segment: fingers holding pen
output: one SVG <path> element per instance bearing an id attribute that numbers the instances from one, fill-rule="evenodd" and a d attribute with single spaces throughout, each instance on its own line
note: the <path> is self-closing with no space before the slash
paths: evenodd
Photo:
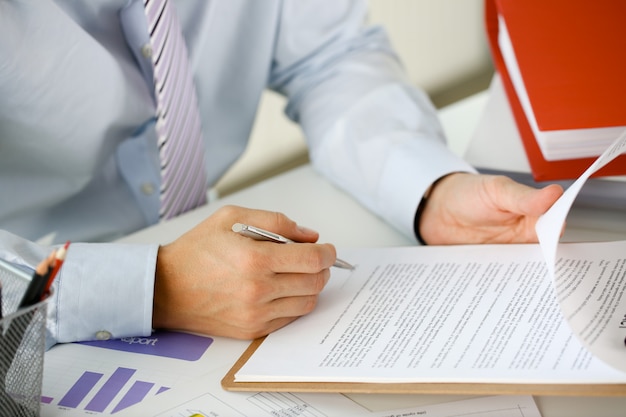
<path id="1" fill-rule="evenodd" d="M 330 277 L 330 270 L 325 270 L 317 274 L 309 274 L 305 276 L 299 275 L 294 276 L 292 275 L 280 276 L 278 281 L 283 281 L 278 283 L 280 287 L 275 294 L 286 293 L 286 296 L 275 298 L 268 303 L 270 318 L 294 318 L 309 314 L 314 310 L 317 305 L 319 299 L 319 295 L 324 288 Z"/>
<path id="2" fill-rule="evenodd" d="M 174 241 L 159 248 L 156 266 L 153 317 L 153 327 L 158 328 L 174 328 L 221 336 L 240 338 L 257 337 L 270 332 L 314 310 L 319 294 L 329 280 L 331 267 L 336 259 L 335 247 L 330 244 L 317 244 L 318 233 L 302 227 L 282 214 L 227 205 Z M 231 231 L 232 225 L 238 222 L 250 223 L 303 243 L 282 244 L 266 241 L 258 241 Z"/>
<path id="3" fill-rule="evenodd" d="M 325 269 L 316 273 L 306 274 L 302 273 L 272 274 L 265 274 L 259 273 L 253 276 L 249 276 L 244 281 L 240 282 L 239 295 L 241 301 L 247 305 L 259 305 L 289 298 L 308 297 L 317 297 L 322 291 L 326 285 L 330 277 L 330 269 Z M 301 311 L 293 311 L 284 315 L 301 315 L 311 311 L 304 307 Z"/>
<path id="4" fill-rule="evenodd" d="M 230 205 L 221 208 L 213 215 L 224 230 L 230 232 L 233 224 L 237 222 L 253 225 L 276 233 L 296 242 L 309 243 L 316 243 L 319 237 L 319 233 L 312 229 L 302 226 L 282 213 L 263 210 L 251 209 Z"/>
<path id="5" fill-rule="evenodd" d="M 218 295 L 213 292 L 211 302 L 206 304 L 214 312 L 197 321 L 195 331 L 216 335 L 221 335 L 245 339 L 251 339 L 265 335 L 284 326 L 298 318 L 313 311 L 317 304 L 319 295 L 329 278 L 331 272 L 327 269 L 316 274 L 267 274 L 259 273 L 230 281 L 228 286 L 232 288 Z M 201 314 L 202 308 L 197 305 L 192 315 Z M 192 321 L 189 316 L 185 323 L 189 325 Z"/>
<path id="6" fill-rule="evenodd" d="M 243 236 L 236 236 L 238 240 L 237 244 L 240 262 L 240 266 L 251 273 L 266 270 L 277 274 L 282 273 L 315 273 L 331 267 L 336 259 L 336 250 L 333 244 L 302 243 L 282 245 L 267 241 L 256 241 Z"/>
<path id="7" fill-rule="evenodd" d="M 269 333 L 282 327 L 300 317 L 311 313 L 315 308 L 318 302 L 319 294 L 324 287 L 330 275 L 330 271 L 326 270 L 318 274 L 281 274 L 273 278 L 270 287 L 265 286 L 269 281 L 264 279 L 254 280 L 255 284 L 249 281 L 241 295 L 240 303 L 236 318 L 229 324 L 239 327 L 240 334 L 245 338 L 255 338 Z M 280 298 L 279 294 L 286 294 Z"/>
<path id="8" fill-rule="evenodd" d="M 285 316 L 293 316 L 306 314 L 312 310 L 315 304 L 312 300 L 305 301 L 297 300 L 285 304 L 284 299 L 295 299 L 305 297 L 311 297 L 316 298 L 330 279 L 330 268 L 335 258 L 335 248 L 331 245 L 308 244 L 288 245 L 280 245 L 270 242 L 260 242 L 242 237 L 240 261 L 240 271 L 242 279 L 239 283 L 240 297 L 248 305 L 281 301 L 278 305 L 284 304 L 289 305 L 289 311 L 279 313 Z M 280 311 L 279 307 L 274 307 L 274 311 Z M 297 305 L 304 305 L 300 308 L 296 308 Z"/>
<path id="9" fill-rule="evenodd" d="M 240 248 L 241 270 L 245 278 L 241 283 L 239 295 L 249 317 L 242 316 L 241 324 L 257 323 L 251 329 L 261 329 L 260 334 L 267 334 L 314 310 L 320 294 L 330 278 L 330 268 L 336 260 L 336 253 L 334 245 L 305 243 L 282 245 L 269 241 L 258 241 L 244 236 L 236 235 L 240 240 L 236 246 Z"/>
<path id="10" fill-rule="evenodd" d="M 292 322 L 300 317 L 311 313 L 317 305 L 319 299 L 317 295 L 312 296 L 289 297 L 277 299 L 265 305 L 264 311 L 267 313 L 259 318 L 259 311 L 255 312 L 253 317 L 243 318 L 242 322 L 246 327 L 242 328 L 247 331 L 247 338 L 251 339 L 266 335 Z M 249 327 L 250 323 L 254 323 L 256 319 L 257 325 Z"/>

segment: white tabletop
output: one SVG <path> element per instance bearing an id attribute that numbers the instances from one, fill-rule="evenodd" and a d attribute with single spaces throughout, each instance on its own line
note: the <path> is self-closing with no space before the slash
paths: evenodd
<path id="1" fill-rule="evenodd" d="M 349 196 L 329 183 L 308 164 L 223 198 L 195 211 L 186 214 L 169 222 L 151 227 L 121 240 L 125 242 L 150 242 L 167 243 L 195 225 L 222 205 L 231 204 L 282 212 L 301 224 L 320 232 L 320 240 L 334 243 L 337 247 L 394 246 L 415 244 L 413 240 L 401 234 L 365 209 Z M 575 208 L 567 223 L 566 240 L 605 240 L 626 239 L 626 232 L 623 227 L 613 227 L 617 224 L 625 224 L 625 213 L 608 213 Z M 626 398 L 605 398 L 535 397 L 543 417 L 566 416 L 592 416 L 597 417 L 623 415 L 626 408 Z M 442 110 L 440 115 L 453 150 L 462 154 L 486 102 L 487 94 L 482 93 Z M 351 398 L 370 409 L 380 410 L 443 402 L 463 397 L 457 396 L 357 394 L 350 394 Z"/>

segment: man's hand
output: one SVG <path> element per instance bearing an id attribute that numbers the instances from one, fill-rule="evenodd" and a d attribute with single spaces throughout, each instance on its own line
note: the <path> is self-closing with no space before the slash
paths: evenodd
<path id="1" fill-rule="evenodd" d="M 312 311 L 317 303 L 317 297 L 329 279 L 331 267 L 336 259 L 335 246 L 328 244 L 316 244 L 318 233 L 300 226 L 280 213 L 228 206 L 221 209 L 172 243 L 161 247 L 158 253 L 155 286 L 153 327 L 188 330 L 212 335 L 248 339 L 255 338 L 269 333 Z M 237 222 L 249 224 L 276 232 L 301 244 L 280 244 L 253 240 L 233 232 L 230 227 Z"/>
<path id="2" fill-rule="evenodd" d="M 419 223 L 420 234 L 427 244 L 507 243 L 518 243 L 537 242 L 535 224 L 537 220 L 563 193 L 563 189 L 558 185 L 549 185 L 541 189 L 536 189 L 516 182 L 507 177 L 501 176 L 455 173 L 447 176 L 438 181 L 432 190 L 423 209 Z"/>

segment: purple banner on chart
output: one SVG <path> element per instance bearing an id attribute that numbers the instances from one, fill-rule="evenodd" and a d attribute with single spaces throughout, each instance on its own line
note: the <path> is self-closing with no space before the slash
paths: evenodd
<path id="1" fill-rule="evenodd" d="M 177 332 L 161 332 L 157 331 L 148 337 L 129 337 L 118 339 L 103 341 L 80 342 L 80 344 L 121 351 L 165 357 L 190 361 L 196 361 L 205 353 L 213 341 L 213 339 L 209 337 Z"/>

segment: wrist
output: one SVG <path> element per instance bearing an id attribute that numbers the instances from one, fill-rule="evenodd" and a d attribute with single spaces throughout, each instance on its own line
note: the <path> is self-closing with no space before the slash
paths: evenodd
<path id="1" fill-rule="evenodd" d="M 168 269 L 166 260 L 167 256 L 167 251 L 166 246 L 159 246 L 156 263 L 154 285 L 153 308 L 153 328 L 161 328 L 168 327 L 167 318 L 168 320 L 168 313 L 166 309 L 168 305 L 167 298 L 168 288 L 166 279 L 167 269 Z"/>
<path id="2" fill-rule="evenodd" d="M 416 212 L 414 219 L 414 233 L 417 240 L 421 245 L 427 245 L 427 244 L 420 232 L 420 224 L 424 210 L 428 201 L 429 196 L 434 184 L 427 189 L 419 203 Z"/>
<path id="3" fill-rule="evenodd" d="M 414 233 L 417 240 L 421 245 L 428 245 L 421 232 L 421 227 L 424 213 L 427 205 L 432 195 L 433 191 L 440 182 L 445 178 L 453 174 L 449 174 L 441 177 L 434 181 L 428 188 L 424 193 L 418 205 L 414 219 Z"/>

